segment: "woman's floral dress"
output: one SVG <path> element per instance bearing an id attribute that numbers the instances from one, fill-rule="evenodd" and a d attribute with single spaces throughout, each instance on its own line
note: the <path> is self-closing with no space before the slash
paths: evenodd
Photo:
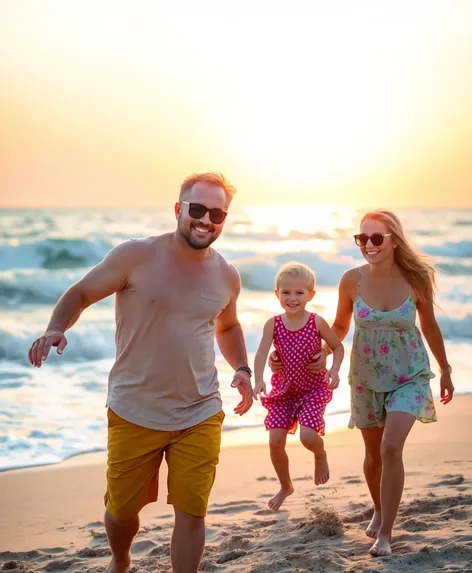
<path id="1" fill-rule="evenodd" d="M 416 305 L 410 294 L 403 304 L 391 311 L 379 311 L 368 305 L 359 294 L 354 301 L 354 312 L 355 330 L 351 358 L 349 380 L 351 387 L 351 418 L 349 426 L 362 428 L 384 426 L 386 413 L 395 411 L 410 413 L 423 423 L 436 421 L 434 404 L 429 382 L 435 375 L 431 372 L 429 360 L 420 332 L 416 325 Z"/>

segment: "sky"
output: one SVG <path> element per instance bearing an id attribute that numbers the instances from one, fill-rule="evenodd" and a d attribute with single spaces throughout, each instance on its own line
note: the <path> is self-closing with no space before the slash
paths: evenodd
<path id="1" fill-rule="evenodd" d="M 181 181 L 192 172 L 222 171 L 238 189 L 237 203 L 247 205 L 310 204 L 400 207 L 472 207 L 472 2 L 468 0 L 350 0 L 271 2 L 263 0 L 136 1 L 104 0 L 0 0 L 0 206 L 153 208 L 174 203 Z"/>

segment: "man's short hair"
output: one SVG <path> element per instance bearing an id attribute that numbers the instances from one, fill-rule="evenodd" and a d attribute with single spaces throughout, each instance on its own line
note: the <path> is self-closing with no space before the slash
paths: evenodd
<path id="1" fill-rule="evenodd" d="M 186 178 L 181 185 L 180 189 L 179 200 L 184 199 L 186 194 L 190 192 L 195 184 L 202 182 L 219 187 L 223 188 L 229 200 L 232 200 L 236 192 L 235 188 L 221 173 L 207 172 L 208 173 L 194 174 Z"/>

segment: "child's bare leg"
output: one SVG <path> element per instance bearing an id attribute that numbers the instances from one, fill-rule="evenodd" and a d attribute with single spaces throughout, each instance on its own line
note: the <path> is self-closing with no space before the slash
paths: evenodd
<path id="1" fill-rule="evenodd" d="M 315 485 L 320 485 L 326 483 L 330 478 L 328 462 L 323 440 L 315 430 L 304 426 L 300 426 L 300 439 L 302 444 L 310 451 L 314 453 L 314 481 Z"/>
<path id="2" fill-rule="evenodd" d="M 281 485 L 281 489 L 274 497 L 269 500 L 268 505 L 271 510 L 277 511 L 288 496 L 292 494 L 294 490 L 289 471 L 289 460 L 285 449 L 287 434 L 287 429 L 270 429 L 270 440 L 269 438 L 271 460 Z"/>

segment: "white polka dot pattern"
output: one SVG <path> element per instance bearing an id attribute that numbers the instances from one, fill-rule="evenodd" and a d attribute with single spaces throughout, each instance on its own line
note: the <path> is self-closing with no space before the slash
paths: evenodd
<path id="1" fill-rule="evenodd" d="M 272 387 L 267 396 L 261 396 L 261 403 L 269 410 L 264 422 L 267 429 L 280 428 L 287 429 L 289 433 L 295 433 L 298 424 L 314 429 L 319 435 L 324 435 L 325 424 L 323 416 L 326 406 L 332 398 L 332 391 L 327 388 L 326 371 L 315 374 L 309 373 L 305 365 L 312 360 L 313 355 L 321 350 L 321 338 L 316 328 L 315 314 L 311 313 L 304 327 L 296 331 L 291 331 L 286 328 L 280 315 L 275 317 L 273 342 L 279 358 L 284 366 L 283 371 L 272 374 L 271 383 Z"/>

